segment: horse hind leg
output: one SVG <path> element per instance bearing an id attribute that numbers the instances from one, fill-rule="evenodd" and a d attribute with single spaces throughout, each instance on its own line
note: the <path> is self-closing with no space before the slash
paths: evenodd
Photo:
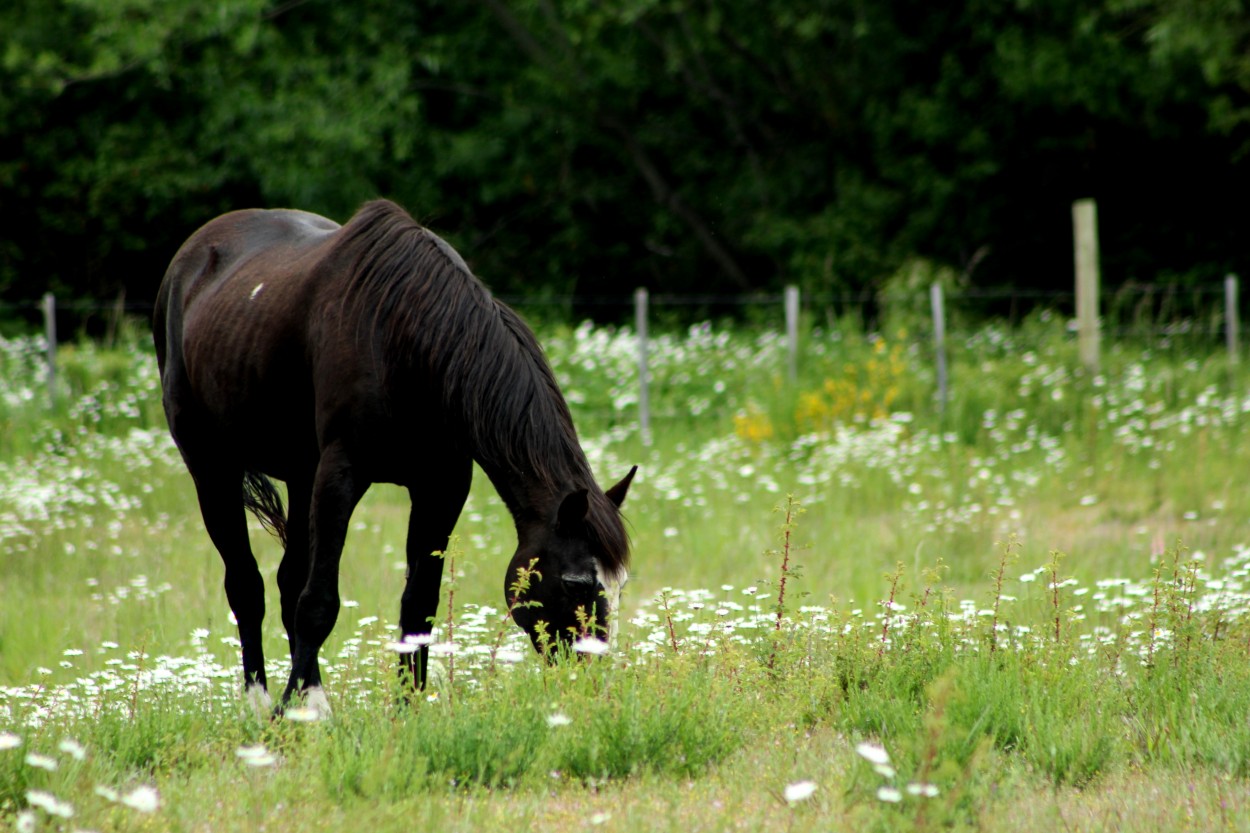
<path id="1" fill-rule="evenodd" d="M 277 574 L 277 581 L 280 593 L 282 621 L 288 638 L 291 661 L 295 662 L 297 633 L 296 626 L 296 613 L 300 594 L 308 582 L 310 560 L 309 541 L 309 531 L 312 479 L 311 475 L 305 478 L 293 478 L 288 483 L 289 510 L 286 526 L 285 550 Z"/>
<path id="2" fill-rule="evenodd" d="M 265 611 L 264 582 L 251 549 L 242 495 L 243 473 L 241 467 L 195 465 L 193 456 L 188 456 L 188 464 L 195 482 L 201 512 L 207 531 L 225 566 L 225 592 L 237 623 L 241 649 L 245 690 L 257 709 L 268 711 L 271 706 L 267 688 L 262 641 L 262 624 Z"/>
<path id="3" fill-rule="evenodd" d="M 323 714 L 329 712 L 321 685 L 321 675 L 318 657 L 321 647 L 333 628 L 340 608 L 338 585 L 339 565 L 351 515 L 369 484 L 357 475 L 344 448 L 336 443 L 323 450 L 313 483 L 309 507 L 308 540 L 309 562 L 306 581 L 298 597 L 293 623 L 295 630 L 292 669 L 282 700 L 285 707 L 297 692 L 302 692 L 308 706 Z"/>

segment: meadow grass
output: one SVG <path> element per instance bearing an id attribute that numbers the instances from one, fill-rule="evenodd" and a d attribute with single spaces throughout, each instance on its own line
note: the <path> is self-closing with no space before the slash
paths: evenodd
<path id="1" fill-rule="evenodd" d="M 634 424 L 636 394 L 631 333 L 587 326 L 542 334 L 596 471 L 605 483 L 642 466 L 626 507 L 636 554 L 614 651 L 542 668 L 519 631 L 502 620 L 502 572 L 515 541 L 510 520 L 480 473 L 455 535 L 455 642 L 441 647 L 431 690 L 406 698 L 397 685 L 394 641 L 408 505 L 403 490 L 375 486 L 356 513 L 343 562 L 343 613 L 323 654 L 334 716 L 322 722 L 257 719 L 240 695 L 236 644 L 217 557 L 201 528 L 190 482 L 164 429 L 153 357 L 138 335 L 109 351 L 87 343 L 63 349 L 57 409 L 46 408 L 35 339 L 4 341 L 0 363 L 0 822 L 24 829 L 188 830 L 435 826 L 455 830 L 597 827 L 608 830 L 1239 829 L 1249 827 L 1250 695 L 1247 510 L 1240 445 L 1248 374 L 1213 355 L 1157 343 L 1109 350 L 1100 376 L 1083 373 L 1062 324 L 1040 316 L 1013 330 L 989 326 L 952 345 L 952 398 L 939 411 L 924 345 L 902 334 L 808 333 L 798 380 L 786 381 L 783 343 L 775 333 L 697 327 L 654 340 L 655 442 L 644 446 Z M 277 545 L 253 523 L 253 542 L 271 593 L 265 637 L 271 679 L 284 679 L 286 644 L 276 612 Z"/>

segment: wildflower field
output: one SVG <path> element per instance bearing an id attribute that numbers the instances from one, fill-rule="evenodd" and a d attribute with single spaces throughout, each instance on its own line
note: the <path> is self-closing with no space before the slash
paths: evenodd
<path id="1" fill-rule="evenodd" d="M 1156 339 L 1108 347 L 1100 374 L 1082 371 L 1064 321 L 1041 314 L 1012 329 L 988 325 L 951 343 L 951 399 L 938 408 L 929 347 L 909 334 L 814 328 L 804 334 L 798 379 L 789 380 L 783 339 L 772 331 L 699 325 L 651 341 L 653 443 L 644 446 L 637 429 L 636 342 L 629 331 L 586 326 L 540 331 L 601 482 L 641 466 L 626 506 L 635 557 L 611 651 L 545 668 L 501 612 L 503 571 L 515 543 L 510 519 L 480 472 L 455 536 L 437 637 L 435 684 L 408 703 L 399 695 L 395 638 L 407 516 L 406 493 L 375 486 L 356 513 L 342 563 L 343 612 L 323 654 L 333 717 L 318 721 L 258 718 L 241 696 L 236 640 L 218 558 L 201 526 L 191 484 L 165 428 L 154 358 L 140 327 L 108 347 L 86 342 L 60 349 L 57 406 L 49 408 L 38 338 L 0 338 L 0 827 L 22 830 L 628 830 L 1250 830 L 1250 455 L 1241 445 L 1250 403 L 1250 372 L 1210 346 Z M 271 679 L 284 679 L 285 640 L 276 608 L 277 544 L 253 523 L 253 543 L 270 587 L 266 635 Z"/>

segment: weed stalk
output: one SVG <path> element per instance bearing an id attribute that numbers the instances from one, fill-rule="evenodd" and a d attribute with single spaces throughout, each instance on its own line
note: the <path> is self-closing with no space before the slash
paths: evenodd
<path id="1" fill-rule="evenodd" d="M 799 573 L 791 561 L 793 546 L 792 542 L 798 516 L 802 511 L 801 503 L 788 494 L 784 511 L 784 518 L 781 530 L 781 550 L 777 553 L 780 557 L 780 568 L 777 586 L 778 590 L 774 627 L 774 636 L 780 638 L 786 613 L 786 597 L 787 585 L 791 577 L 798 579 Z M 775 666 L 778 644 L 776 638 L 767 664 L 770 671 Z"/>
<path id="2" fill-rule="evenodd" d="M 497 655 L 506 636 L 507 623 L 514 619 L 516 610 L 542 605 L 536 601 L 522 601 L 535 578 L 541 581 L 542 575 L 536 568 L 538 558 L 532 558 L 526 566 L 519 566 L 516 571 L 517 575 L 508 588 L 508 608 L 501 620 L 493 642 L 491 653 L 490 670 L 493 674 L 497 668 Z"/>
<path id="3" fill-rule="evenodd" d="M 888 643 L 891 613 L 894 609 L 895 600 L 904 570 L 903 562 L 897 562 L 895 570 L 885 576 L 890 583 L 890 589 L 888 597 L 884 604 L 884 612 L 882 618 L 882 630 L 878 652 L 879 657 L 883 656 Z"/>
<path id="4" fill-rule="evenodd" d="M 781 631 L 785 612 L 785 599 L 787 583 L 791 573 L 790 561 L 792 538 L 796 516 L 802 510 L 800 505 L 791 494 L 787 499 L 785 510 L 785 517 L 782 527 L 782 547 L 780 553 L 781 561 L 774 631 Z"/>
<path id="5" fill-rule="evenodd" d="M 1046 567 L 1050 577 L 1051 598 L 1053 621 L 1053 637 L 1056 645 L 1060 642 L 1061 634 L 1062 615 L 1059 571 L 1059 564 L 1065 554 L 1057 550 L 1052 550 L 1050 560 Z"/>
<path id="6" fill-rule="evenodd" d="M 453 544 L 444 554 L 450 574 L 447 584 L 447 617 L 446 621 L 447 637 L 447 642 L 450 649 L 447 655 L 447 671 L 448 679 L 447 688 L 449 709 L 454 711 L 455 693 L 455 664 L 454 631 L 455 624 L 454 611 L 454 599 L 456 584 L 455 546 Z"/>
<path id="7" fill-rule="evenodd" d="M 668 590 L 666 589 L 660 593 L 660 599 L 672 650 L 675 654 L 679 651 L 678 642 L 669 602 Z"/>
<path id="8" fill-rule="evenodd" d="M 137 667 L 134 674 L 129 706 L 129 718 L 133 723 L 137 714 L 137 705 L 140 687 L 140 681 L 143 675 L 144 669 L 144 663 L 147 657 L 146 646 L 146 633 L 142 640 L 141 640 L 136 659 Z"/>
<path id="9" fill-rule="evenodd" d="M 1014 534 L 1004 543 L 1000 543 L 1000 557 L 998 565 L 993 575 L 994 589 L 993 610 L 990 632 L 990 652 L 994 653 L 997 648 L 997 638 L 1002 591 L 1007 566 L 1010 562 L 1014 561 L 1018 553 L 1019 543 Z"/>
<path id="10" fill-rule="evenodd" d="M 1154 664 L 1154 658 L 1157 642 L 1162 591 L 1162 566 L 1155 566 L 1152 577 L 1152 603 L 1149 621 L 1149 639 L 1147 647 L 1146 667 L 1152 668 Z"/>

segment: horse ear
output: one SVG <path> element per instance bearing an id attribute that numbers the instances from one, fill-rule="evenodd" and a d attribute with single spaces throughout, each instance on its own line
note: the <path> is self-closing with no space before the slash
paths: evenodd
<path id="1" fill-rule="evenodd" d="M 623 503 L 625 499 L 630 485 L 638 468 L 635 464 L 630 470 L 624 478 L 605 492 L 610 501 L 619 508 Z"/>
<path id="2" fill-rule="evenodd" d="M 565 497 L 560 506 L 557 516 L 557 528 L 567 529 L 584 523 L 589 511 L 588 489 L 582 488 L 571 493 Z"/>

